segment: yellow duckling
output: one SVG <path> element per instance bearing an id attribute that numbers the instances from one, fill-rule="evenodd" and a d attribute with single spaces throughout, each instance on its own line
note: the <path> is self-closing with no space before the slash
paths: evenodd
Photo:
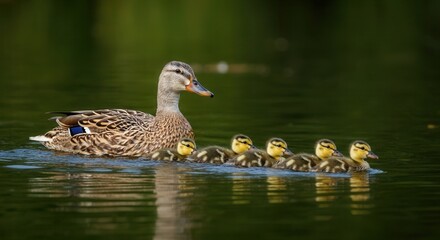
<path id="1" fill-rule="evenodd" d="M 182 161 L 196 151 L 196 146 L 195 142 L 191 139 L 187 138 L 182 138 L 178 143 L 176 149 L 168 148 L 161 149 L 147 155 L 146 156 L 147 159 L 156 160 L 177 161 Z"/>
<path id="2" fill-rule="evenodd" d="M 338 173 L 341 172 L 349 172 L 364 171 L 370 169 L 370 164 L 364 160 L 367 158 L 376 159 L 380 158 L 371 151 L 370 145 L 364 141 L 356 140 L 351 144 L 350 149 L 350 158 L 346 157 L 331 157 L 328 159 L 323 161 L 317 165 L 316 170 L 318 172 Z"/>
<path id="3" fill-rule="evenodd" d="M 193 154 L 188 159 L 193 162 L 206 163 L 221 164 L 225 163 L 229 160 L 235 156 L 244 152 L 252 148 L 254 148 L 252 140 L 248 136 L 241 134 L 237 134 L 232 138 L 231 145 L 231 149 L 224 148 L 219 146 L 212 146 L 204 148 L 198 151 Z"/>
<path id="4" fill-rule="evenodd" d="M 282 161 L 281 161 L 273 166 L 274 168 L 289 169 L 296 171 L 306 172 L 311 170 L 317 165 L 323 161 L 333 156 L 343 157 L 343 155 L 338 151 L 334 142 L 328 139 L 321 139 L 316 142 L 315 147 L 315 155 L 306 153 L 301 153 L 293 155 Z"/>
<path id="5" fill-rule="evenodd" d="M 284 159 L 283 157 L 291 156 L 293 153 L 288 149 L 287 144 L 283 139 L 279 138 L 272 138 L 267 141 L 266 146 L 266 151 L 261 150 L 257 149 L 252 149 L 241 154 L 230 160 L 228 163 L 243 167 L 250 167 L 259 166 L 270 167 L 279 161 Z"/>

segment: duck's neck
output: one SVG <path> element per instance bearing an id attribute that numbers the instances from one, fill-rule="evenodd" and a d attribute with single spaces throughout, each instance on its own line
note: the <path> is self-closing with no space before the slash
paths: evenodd
<path id="1" fill-rule="evenodd" d="M 169 91 L 160 91 L 160 88 L 158 93 L 157 100 L 157 109 L 156 116 L 157 114 L 170 113 L 180 113 L 179 106 L 180 93 L 173 92 Z"/>

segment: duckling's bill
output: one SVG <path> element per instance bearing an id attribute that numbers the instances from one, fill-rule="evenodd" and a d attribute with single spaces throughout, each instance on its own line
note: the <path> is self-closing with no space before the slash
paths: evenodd
<path id="1" fill-rule="evenodd" d="M 337 150 L 334 150 L 332 154 L 332 156 L 337 157 L 343 157 L 343 154 Z"/>
<path id="2" fill-rule="evenodd" d="M 373 159 L 379 159 L 379 157 L 374 153 L 370 151 L 369 151 L 367 155 L 368 158 Z"/>
<path id="3" fill-rule="evenodd" d="M 286 148 L 284 154 L 283 155 L 284 157 L 288 157 L 294 155 L 294 151 L 293 153 L 289 148 Z"/>
<path id="4" fill-rule="evenodd" d="M 204 87 L 195 79 L 194 79 L 187 85 L 186 86 L 186 91 L 195 93 L 201 96 L 205 96 L 214 97 L 214 94 L 210 91 Z"/>

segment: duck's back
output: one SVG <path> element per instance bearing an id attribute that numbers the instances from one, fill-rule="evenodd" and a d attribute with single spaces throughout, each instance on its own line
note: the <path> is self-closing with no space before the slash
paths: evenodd
<path id="1" fill-rule="evenodd" d="M 163 114 L 156 116 L 133 110 L 113 109 L 107 109 L 103 110 L 62 112 L 58 112 L 67 116 L 55 118 L 59 126 L 49 131 L 45 135 L 32 138 L 30 139 L 40 141 L 48 148 L 55 150 L 89 155 L 128 156 L 138 156 L 145 155 L 159 149 L 173 147 L 182 137 L 194 138 L 194 134 L 190 125 L 180 112 L 178 113 Z"/>

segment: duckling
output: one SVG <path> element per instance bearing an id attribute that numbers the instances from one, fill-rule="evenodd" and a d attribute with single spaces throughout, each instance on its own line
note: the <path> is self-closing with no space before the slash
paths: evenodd
<path id="1" fill-rule="evenodd" d="M 267 141 L 266 146 L 266 151 L 261 150 L 257 149 L 251 149 L 235 157 L 228 162 L 228 164 L 233 164 L 237 166 L 246 167 L 262 166 L 266 167 L 270 167 L 279 161 L 284 159 L 284 158 L 292 155 L 293 153 L 288 149 L 287 144 L 283 139 L 279 138 L 272 138 Z"/>
<path id="2" fill-rule="evenodd" d="M 370 164 L 364 160 L 367 158 L 376 159 L 380 158 L 371 151 L 370 145 L 364 141 L 356 140 L 350 146 L 350 158 L 346 157 L 331 157 L 328 159 L 323 161 L 316 166 L 316 171 L 319 172 L 337 173 L 344 172 L 351 172 L 364 171 L 370 169 Z"/>
<path id="3" fill-rule="evenodd" d="M 184 161 L 186 157 L 190 155 L 196 151 L 196 146 L 195 142 L 191 139 L 187 138 L 182 138 L 178 143 L 176 148 L 175 149 L 171 148 L 166 148 L 158 150 L 145 156 L 147 159 L 156 160 L 177 161 Z"/>
<path id="4" fill-rule="evenodd" d="M 328 139 L 321 139 L 316 142 L 315 147 L 315 155 L 306 153 L 301 153 L 291 156 L 286 159 L 279 162 L 272 167 L 276 168 L 285 169 L 290 169 L 296 171 L 306 172 L 311 170 L 322 161 L 334 156 L 342 157 L 343 155 L 338 151 L 334 142 Z"/>
<path id="5" fill-rule="evenodd" d="M 102 156 L 118 156 L 139 157 L 153 152 L 159 149 L 172 147 L 176 145 L 181 138 L 194 138 L 194 133 L 190 124 L 179 109 L 179 101 L 181 92 L 187 91 L 203 96 L 214 97 L 213 93 L 203 87 L 196 77 L 193 70 L 188 64 L 177 61 L 172 61 L 165 65 L 159 77 L 157 93 L 157 107 L 155 116 L 140 111 L 123 109 L 109 109 L 59 112 L 53 112 L 64 116 L 54 117 L 58 126 L 44 134 L 29 139 L 40 142 L 49 149 L 79 154 Z"/>
<path id="6" fill-rule="evenodd" d="M 210 146 L 202 149 L 191 155 L 188 159 L 193 162 L 206 163 L 221 164 L 225 163 L 229 160 L 235 156 L 244 152 L 252 148 L 255 148 L 253 144 L 251 139 L 247 136 L 242 134 L 237 134 L 232 138 L 231 143 L 231 149 L 224 148 L 219 146 Z"/>

